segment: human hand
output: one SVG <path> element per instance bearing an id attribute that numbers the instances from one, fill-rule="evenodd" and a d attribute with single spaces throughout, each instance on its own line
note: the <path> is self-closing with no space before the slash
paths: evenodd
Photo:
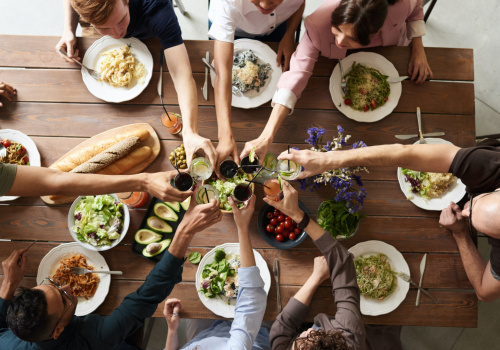
<path id="1" fill-rule="evenodd" d="M 262 138 L 258 137 L 260 138 L 250 141 L 246 142 L 243 150 L 240 155 L 240 159 L 243 159 L 244 157 L 249 155 L 253 147 L 254 149 L 255 147 L 255 152 L 259 161 L 259 164 L 262 164 L 268 151 L 269 147 L 271 143 L 269 140 Z"/>
<path id="2" fill-rule="evenodd" d="M 410 79 L 417 84 L 422 84 L 425 80 L 429 78 L 433 79 L 433 73 L 428 63 L 426 56 L 425 51 L 420 38 L 420 42 L 415 42 L 412 44 L 412 48 L 410 60 L 408 70 L 408 74 L 410 75 Z"/>
<path id="3" fill-rule="evenodd" d="M 145 176 L 146 184 L 145 192 L 149 193 L 165 202 L 182 202 L 192 195 L 194 191 L 189 191 L 183 192 L 178 190 L 171 185 L 171 180 L 177 175 L 177 171 L 174 170 L 172 171 L 153 173 L 146 173 L 141 175 Z"/>
<path id="4" fill-rule="evenodd" d="M 3 282 L 13 288 L 17 288 L 17 287 L 24 276 L 25 271 L 27 262 L 27 254 L 25 253 L 27 249 L 13 251 L 9 257 L 2 262 L 3 273 L 5 277 Z"/>
<path id="5" fill-rule="evenodd" d="M 210 140 L 199 135 L 194 133 L 188 134 L 183 134 L 183 139 L 186 157 L 186 161 L 188 168 L 193 158 L 193 156 L 198 150 L 202 150 L 205 154 L 214 167 L 217 161 L 217 153 L 215 148 Z"/>
<path id="6" fill-rule="evenodd" d="M 307 150 L 300 150 L 290 149 L 290 153 L 287 151 L 282 152 L 277 158 L 280 160 L 293 160 L 304 168 L 296 179 L 301 179 L 309 177 L 318 174 L 322 173 L 324 171 L 325 157 L 327 153 L 322 152 L 318 152 Z"/>
<path id="7" fill-rule="evenodd" d="M 179 313 L 182 309 L 181 300 L 175 298 L 171 298 L 166 300 L 163 313 L 168 325 L 168 330 L 171 331 L 176 332 L 178 328 L 180 322 L 180 318 Z"/>
<path id="8" fill-rule="evenodd" d="M 7 83 L 1 82 L 0 83 L 0 96 L 1 96 L 5 97 L 8 101 L 12 101 L 12 97 L 17 94 L 17 90 L 14 87 Z M 0 107 L 3 107 L 3 105 L 0 101 Z"/>
<path id="9" fill-rule="evenodd" d="M 286 215 L 292 218 L 295 222 L 300 223 L 304 216 L 304 212 L 299 208 L 298 199 L 298 193 L 287 181 L 283 180 L 282 181 L 283 200 L 276 202 L 264 197 L 263 200 L 268 204 L 279 210 Z"/>
<path id="10" fill-rule="evenodd" d="M 180 224 L 178 230 L 189 232 L 194 234 L 203 230 L 222 220 L 222 213 L 219 207 L 220 201 L 212 199 L 209 203 L 205 204 L 197 204 L 193 194 L 192 194 L 189 208 L 185 214 L 183 219 Z"/>
<path id="11" fill-rule="evenodd" d="M 285 34 L 285 35 L 280 42 L 278 48 L 277 57 L 276 59 L 278 67 L 281 67 L 283 72 L 289 70 L 290 64 L 290 60 L 292 55 L 295 50 L 294 39 L 294 33 L 289 35 Z"/>
<path id="12" fill-rule="evenodd" d="M 79 56 L 79 49 L 74 50 L 77 42 L 76 37 L 74 33 L 70 31 L 65 31 L 59 42 L 57 44 L 55 48 L 58 54 L 67 62 L 71 63 L 76 64 L 71 58 L 73 58 L 80 61 L 81 59 Z M 68 58 L 59 51 L 60 49 L 66 51 Z"/>
<path id="13" fill-rule="evenodd" d="M 232 157 L 234 161 L 239 165 L 240 161 L 237 148 L 236 143 L 232 135 L 228 137 L 222 138 L 220 139 L 216 149 L 218 157 L 216 163 L 214 166 L 217 177 L 223 179 L 219 172 L 219 166 L 227 157 Z"/>
<path id="14" fill-rule="evenodd" d="M 316 279 L 316 280 L 319 284 L 326 280 L 330 278 L 330 272 L 329 267 L 326 260 L 324 256 L 319 256 L 314 258 L 314 265 L 313 272 L 311 276 L 312 278 Z"/>
<path id="15" fill-rule="evenodd" d="M 235 222 L 239 232 L 247 232 L 250 225 L 250 221 L 251 221 L 255 206 L 256 196 L 254 195 L 246 204 L 241 210 L 236 203 L 235 203 L 231 197 L 228 198 L 228 202 L 230 203 L 232 209 Z"/>
<path id="16" fill-rule="evenodd" d="M 460 207 L 454 202 L 450 202 L 450 204 L 447 208 L 443 209 L 440 215 L 439 224 L 443 226 L 452 231 L 454 236 L 459 236 L 468 234 L 468 230 L 466 220 L 464 220 Z"/>

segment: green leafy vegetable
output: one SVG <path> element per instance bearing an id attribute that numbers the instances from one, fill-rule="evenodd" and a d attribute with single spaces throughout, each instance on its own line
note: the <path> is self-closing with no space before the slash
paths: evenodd
<path id="1" fill-rule="evenodd" d="M 193 252 L 189 255 L 188 259 L 189 259 L 191 263 L 196 264 L 198 264 L 201 260 L 202 256 L 201 253 L 197 252 Z"/>
<path id="2" fill-rule="evenodd" d="M 319 209 L 317 217 L 319 225 L 333 236 L 337 238 L 349 237 L 354 232 L 358 225 L 360 220 L 364 215 L 358 212 L 354 213 L 350 213 L 348 210 L 346 201 L 336 202 L 333 198 L 324 202 Z"/>
<path id="3" fill-rule="evenodd" d="M 214 187 L 218 191 L 219 195 L 220 204 L 220 208 L 227 211 L 232 211 L 231 205 L 229 204 L 228 199 L 231 195 L 234 189 L 238 184 L 247 182 L 245 180 L 249 179 L 248 175 L 244 173 L 238 173 L 234 178 L 228 179 L 227 178 L 225 182 L 219 179 L 210 181 L 207 183 Z"/>
<path id="4" fill-rule="evenodd" d="M 223 249 L 217 249 L 214 256 L 214 260 L 217 262 L 219 262 L 226 258 L 226 254 Z"/>

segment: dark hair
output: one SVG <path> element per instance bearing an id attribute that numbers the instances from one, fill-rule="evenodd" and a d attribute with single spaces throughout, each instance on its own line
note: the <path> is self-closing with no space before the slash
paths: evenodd
<path id="1" fill-rule="evenodd" d="M 349 350 L 351 349 L 347 344 L 345 339 L 340 331 L 336 331 L 332 330 L 325 332 L 322 328 L 316 331 L 312 330 L 305 338 L 298 338 L 294 341 L 295 345 L 295 350 Z"/>
<path id="2" fill-rule="evenodd" d="M 16 291 L 7 312 L 7 323 L 12 332 L 19 338 L 25 341 L 32 342 L 38 342 L 46 340 L 50 338 L 54 321 L 47 311 L 47 303 L 45 294 L 42 290 L 36 289 L 28 289 L 20 286 Z"/>
<path id="3" fill-rule="evenodd" d="M 370 35 L 375 33 L 382 27 L 388 12 L 388 6 L 393 4 L 399 0 L 342 0 L 337 8 L 332 12 L 331 19 L 331 25 L 338 28 L 341 24 L 353 24 L 353 31 L 355 34 L 355 38 L 361 45 L 365 46 L 370 43 Z"/>

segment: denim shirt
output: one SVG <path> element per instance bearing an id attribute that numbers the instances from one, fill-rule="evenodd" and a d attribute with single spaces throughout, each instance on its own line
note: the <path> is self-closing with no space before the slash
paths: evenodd
<path id="1" fill-rule="evenodd" d="M 258 267 L 238 268 L 239 282 L 240 288 L 237 299 L 234 321 L 217 321 L 209 328 L 200 333 L 183 347 L 182 349 L 190 350 L 195 349 L 199 350 L 206 349 L 251 349 L 266 350 L 270 349 L 269 334 L 268 330 L 261 326 L 267 303 L 267 295 L 264 289 L 264 284 Z"/>

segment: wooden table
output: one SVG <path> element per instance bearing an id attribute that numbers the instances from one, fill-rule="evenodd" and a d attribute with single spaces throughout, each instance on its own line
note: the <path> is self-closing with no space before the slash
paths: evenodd
<path id="1" fill-rule="evenodd" d="M 158 158 L 146 171 L 153 172 L 173 169 L 165 157 L 180 141 L 179 137 L 170 135 L 160 122 L 162 110 L 156 90 L 160 47 L 157 41 L 146 42 L 154 57 L 155 71 L 150 84 L 138 98 L 122 104 L 107 104 L 91 95 L 83 84 L 80 71 L 73 65 L 63 62 L 53 50 L 59 37 L 0 36 L 0 80 L 13 84 L 18 90 L 17 100 L 0 109 L 0 127 L 19 130 L 31 136 L 36 143 L 42 157 L 42 165 L 47 166 L 85 139 L 108 129 L 131 123 L 146 122 L 153 126 L 162 140 L 162 150 Z M 415 306 L 416 290 L 411 288 L 405 300 L 394 312 L 379 317 L 363 317 L 366 323 L 401 325 L 477 327 L 477 298 L 467 278 L 454 240 L 450 232 L 438 225 L 439 212 L 421 210 L 408 201 L 398 186 L 395 168 L 370 168 L 370 174 L 362 174 L 368 194 L 365 207 L 366 216 L 357 235 L 343 244 L 348 248 L 359 242 L 375 239 L 387 242 L 402 252 L 415 280 L 419 279 L 419 265 L 424 253 L 429 253 L 423 284 L 440 301 L 435 305 L 423 294 L 419 308 Z M 321 58 L 302 97 L 298 102 L 294 114 L 288 117 L 276 136 L 271 151 L 278 155 L 289 143 L 304 149 L 308 126 L 325 127 L 327 139 L 333 136 L 339 123 L 356 140 L 362 140 L 370 145 L 400 142 L 410 144 L 416 140 L 398 141 L 393 135 L 417 133 L 415 110 L 418 105 L 423 112 L 423 132 L 444 131 L 446 139 L 461 147 L 473 146 L 475 141 L 473 52 L 469 49 L 426 48 L 426 52 L 436 80 L 419 86 L 404 80 L 401 99 L 393 114 L 376 123 L 359 123 L 346 118 L 334 108 L 328 88 L 329 77 L 335 62 Z M 21 198 L 0 207 L 0 238 L 13 240 L 0 243 L 0 258 L 5 259 L 12 250 L 26 247 L 33 238 L 43 241 L 31 248 L 24 286 L 34 286 L 39 262 L 48 251 L 62 242 L 72 241 L 67 228 L 68 205 L 48 207 L 38 198 Z M 125 296 L 139 287 L 154 264 L 130 252 L 130 245 L 145 210 L 131 210 L 131 223 L 128 234 L 120 246 L 102 253 L 112 270 L 124 270 L 124 276 L 114 276 L 107 300 L 96 312 L 107 315 L 119 305 Z M 256 227 L 256 213 L 252 225 L 252 243 L 265 258 L 271 271 L 274 258 L 280 259 L 283 306 L 311 274 L 314 256 L 321 255 L 309 237 L 296 249 L 285 251 L 272 249 L 258 235 Z M 209 100 L 205 102 L 200 91 L 204 78 L 204 67 L 201 60 L 207 50 L 213 55 L 213 41 L 186 41 L 198 90 L 199 116 L 199 129 L 202 136 L 217 140 L 217 132 L 213 89 L 209 87 Z M 233 132 L 239 148 L 243 148 L 244 142 L 258 137 L 272 111 L 268 104 L 253 110 L 233 109 Z M 201 304 L 194 286 L 196 267 L 187 261 L 184 267 L 183 282 L 175 287 L 171 296 L 184 300 L 183 318 L 214 318 L 213 314 Z M 196 235 L 189 250 L 205 253 L 214 246 L 227 242 L 238 242 L 232 215 L 224 215 L 222 222 Z M 334 314 L 335 306 L 329 284 L 325 283 L 317 291 L 308 316 L 309 321 L 319 312 Z M 372 50 L 388 58 L 402 75 L 406 74 L 410 49 L 405 47 L 387 47 Z M 300 198 L 314 214 L 322 201 L 333 196 L 333 189 L 326 188 L 314 193 L 300 191 Z M 170 110 L 179 112 L 176 94 L 169 73 L 163 72 L 164 99 Z M 276 288 L 273 280 L 269 294 L 265 320 L 273 320 L 276 316 Z M 95 39 L 80 39 L 78 44 L 82 55 Z M 160 305 L 154 316 L 162 317 L 163 305 Z M 258 187 L 257 196 L 262 197 L 262 190 Z M 258 201 L 257 212 L 263 203 Z"/>

